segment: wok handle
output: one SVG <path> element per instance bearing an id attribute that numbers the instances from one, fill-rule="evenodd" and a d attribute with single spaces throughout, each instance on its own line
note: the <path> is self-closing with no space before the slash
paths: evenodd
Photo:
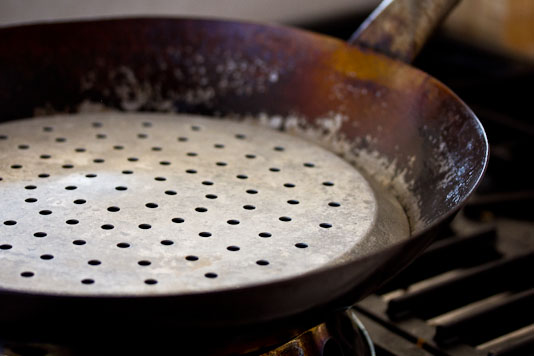
<path id="1" fill-rule="evenodd" d="M 372 49 L 408 63 L 412 61 L 423 46 L 427 39 L 434 30 L 460 0 L 384 0 L 361 25 L 347 42 Z"/>

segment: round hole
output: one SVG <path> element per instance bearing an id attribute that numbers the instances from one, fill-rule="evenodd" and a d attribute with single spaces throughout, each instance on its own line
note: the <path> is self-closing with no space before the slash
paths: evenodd
<path id="1" fill-rule="evenodd" d="M 123 169 L 122 174 L 133 174 L 134 172 L 130 170 L 124 170 Z"/>
<path id="2" fill-rule="evenodd" d="M 61 143 L 66 142 L 66 138 L 60 137 L 59 137 L 55 139 L 55 141 Z"/>
<path id="3" fill-rule="evenodd" d="M 242 134 L 236 134 L 235 137 L 237 139 L 245 139 L 246 137 L 246 135 Z"/>
<path id="4" fill-rule="evenodd" d="M 93 122 L 92 125 L 93 128 L 100 128 L 104 125 L 100 122 Z"/>
<path id="5" fill-rule="evenodd" d="M 105 134 L 99 133 L 101 134 L 96 134 L 96 138 L 99 139 L 106 139 L 107 137 L 107 135 Z"/>
<path id="6" fill-rule="evenodd" d="M 75 167 L 71 164 L 64 164 L 66 165 L 62 165 L 62 168 L 67 169 L 71 169 Z"/>
<path id="7" fill-rule="evenodd" d="M 93 162 L 96 163 L 104 163 L 105 161 L 105 160 L 101 158 L 96 158 L 98 159 L 94 159 Z"/>
<path id="8" fill-rule="evenodd" d="M 46 173 L 42 173 L 37 176 L 40 178 L 46 178 L 50 177 L 50 174 Z"/>
<path id="9" fill-rule="evenodd" d="M 122 243 L 118 243 L 116 246 L 120 248 L 129 248 L 130 246 L 130 244 L 129 243 L 121 242 Z"/>
<path id="10" fill-rule="evenodd" d="M 213 182 L 209 181 L 203 181 L 202 183 L 203 185 L 207 185 L 210 186 L 214 184 Z"/>
<path id="11" fill-rule="evenodd" d="M 290 188 L 294 188 L 295 186 L 295 184 L 291 183 L 286 183 L 285 182 L 284 187 Z"/>
<path id="12" fill-rule="evenodd" d="M 256 207 L 252 205 L 245 205 L 244 204 L 243 209 L 248 210 L 254 210 Z"/>
<path id="13" fill-rule="evenodd" d="M 86 200 L 82 199 L 76 199 L 78 200 L 74 200 L 73 203 L 76 204 L 85 204 L 86 202 Z"/>
<path id="14" fill-rule="evenodd" d="M 116 190 L 121 191 L 126 191 L 127 189 L 127 187 L 125 186 L 119 186 L 115 187 Z"/>
<path id="15" fill-rule="evenodd" d="M 25 149 L 29 149 L 29 145 L 25 144 L 20 144 L 22 145 L 18 145 L 18 149 L 25 150 Z"/>
<path id="16" fill-rule="evenodd" d="M 161 161 L 159 162 L 161 166 L 162 165 L 167 166 L 171 164 L 171 162 L 167 161 Z"/>
<path id="17" fill-rule="evenodd" d="M 217 199 L 217 195 L 212 194 L 208 194 L 204 196 L 207 198 L 210 199 Z"/>
<path id="18" fill-rule="evenodd" d="M 222 144 L 214 144 L 214 147 L 220 149 L 224 148 L 225 146 Z"/>
<path id="19" fill-rule="evenodd" d="M 229 246 L 228 245 L 227 250 L 235 252 L 235 251 L 239 251 L 240 249 L 240 247 L 236 246 Z"/>
<path id="20" fill-rule="evenodd" d="M 166 181 L 166 178 L 164 177 L 155 177 L 154 179 L 157 181 Z"/>
<path id="21" fill-rule="evenodd" d="M 275 167 L 272 167 L 268 169 L 272 172 L 280 172 L 280 169 Z"/>
<path id="22" fill-rule="evenodd" d="M 75 219 L 70 219 L 65 222 L 70 225 L 75 225 L 79 223 L 79 221 Z"/>
<path id="23" fill-rule="evenodd" d="M 75 150 L 73 151 L 80 153 L 84 152 L 87 150 L 84 148 L 75 148 Z"/>
<path id="24" fill-rule="evenodd" d="M 240 223 L 239 220 L 231 219 L 232 220 L 228 220 L 227 223 L 231 225 L 238 225 Z"/>
<path id="25" fill-rule="evenodd" d="M 283 216 L 279 218 L 279 220 L 284 222 L 288 222 L 292 220 L 291 218 L 286 216 Z"/>
<path id="26" fill-rule="evenodd" d="M 53 127 L 51 127 L 45 126 L 47 127 L 43 127 L 43 131 L 46 132 L 51 132 L 53 131 Z"/>
<path id="27" fill-rule="evenodd" d="M 97 174 L 86 174 L 85 177 L 90 178 L 96 178 L 97 176 Z"/>
<path id="28" fill-rule="evenodd" d="M 324 186 L 334 186 L 334 183 L 329 181 L 326 181 L 322 183 Z"/>
<path id="29" fill-rule="evenodd" d="M 23 166 L 19 164 L 15 164 L 10 166 L 12 167 L 10 168 L 15 169 L 21 169 Z"/>
<path id="30" fill-rule="evenodd" d="M 165 193 L 167 195 L 176 195 L 177 193 L 176 191 L 170 190 L 166 190 Z"/>
<path id="31" fill-rule="evenodd" d="M 255 262 L 257 263 L 256 264 L 260 265 L 261 266 L 265 266 L 269 265 L 269 262 L 266 260 L 259 260 Z"/>
<path id="32" fill-rule="evenodd" d="M 29 198 L 25 199 L 25 202 L 30 203 L 31 203 L 37 202 L 37 199 L 35 198 Z"/>
<path id="33" fill-rule="evenodd" d="M 159 206 L 155 203 L 148 203 L 144 205 L 148 208 L 156 208 Z"/>
<path id="34" fill-rule="evenodd" d="M 1 135 L 0 136 L 0 140 L 5 140 L 9 137 L 8 136 L 3 134 Z"/>
<path id="35" fill-rule="evenodd" d="M 23 272 L 20 274 L 21 276 L 26 278 L 33 277 L 34 275 L 34 273 L 30 271 L 26 271 L 24 272 Z"/>
<path id="36" fill-rule="evenodd" d="M 121 150 L 124 149 L 124 146 L 120 145 L 117 145 L 113 146 L 113 149 L 117 150 Z"/>
<path id="37" fill-rule="evenodd" d="M 332 207 L 339 207 L 340 205 L 340 203 L 336 202 L 330 202 L 328 205 Z"/>
<path id="38" fill-rule="evenodd" d="M 220 161 L 215 163 L 217 164 L 215 165 L 220 166 L 227 166 L 227 163 L 226 162 L 222 162 Z"/>
<path id="39" fill-rule="evenodd" d="M 137 134 L 137 137 L 140 139 L 145 139 L 149 136 L 148 135 L 144 133 L 141 133 Z"/>
<path id="40" fill-rule="evenodd" d="M 111 224 L 105 224 L 100 227 L 105 230 L 109 230 L 114 229 L 114 226 Z"/>
<path id="41" fill-rule="evenodd" d="M 8 250 L 12 248 L 12 245 L 8 244 L 3 244 L 1 245 L 0 246 L 0 250 Z"/>
<path id="42" fill-rule="evenodd" d="M 208 278 L 212 279 L 217 278 L 218 275 L 217 274 L 212 272 L 209 272 L 205 274 L 205 277 Z"/>
<path id="43" fill-rule="evenodd" d="M 178 137 L 177 140 L 181 142 L 185 142 L 189 140 L 188 139 L 187 137 Z"/>
<path id="44" fill-rule="evenodd" d="M 193 152 L 189 152 L 185 154 L 188 156 L 193 157 L 197 156 L 197 153 Z"/>
<path id="45" fill-rule="evenodd" d="M 251 194 L 257 194 L 258 192 L 258 191 L 253 189 L 250 189 L 246 190 L 246 193 Z"/>
<path id="46" fill-rule="evenodd" d="M 172 221 L 174 223 L 183 223 L 185 220 L 182 218 L 173 218 Z"/>
<path id="47" fill-rule="evenodd" d="M 143 122 L 142 125 L 144 127 L 152 127 L 152 123 L 150 122 Z"/>
<path id="48" fill-rule="evenodd" d="M 137 226 L 141 229 L 150 229 L 152 226 L 149 224 L 144 223 Z"/>
<path id="49" fill-rule="evenodd" d="M 194 209 L 196 210 L 194 211 L 201 212 L 207 212 L 208 209 L 203 207 L 198 207 Z"/>
<path id="50" fill-rule="evenodd" d="M 111 206 L 107 208 L 108 211 L 113 212 L 117 212 L 121 209 L 120 208 L 115 206 Z"/>
<path id="51" fill-rule="evenodd" d="M 238 179 L 246 179 L 249 177 L 243 174 L 240 174 L 236 176 Z"/>
<path id="52" fill-rule="evenodd" d="M 161 147 L 155 146 L 151 148 L 153 152 L 154 151 L 160 151 L 163 149 Z"/>
<path id="53" fill-rule="evenodd" d="M 255 159 L 256 157 L 256 155 L 252 154 L 246 154 L 245 157 L 249 159 Z"/>
<path id="54" fill-rule="evenodd" d="M 191 255 L 189 255 L 185 257 L 186 260 L 191 261 L 197 261 L 199 258 L 197 256 Z"/>
<path id="55" fill-rule="evenodd" d="M 87 279 L 89 278 L 81 280 L 81 283 L 87 285 L 94 284 L 95 281 L 92 279 Z"/>
<path id="56" fill-rule="evenodd" d="M 75 245 L 82 246 L 80 245 L 85 245 L 86 243 L 86 241 L 84 240 L 74 240 L 73 243 Z"/>
<path id="57" fill-rule="evenodd" d="M 37 188 L 35 185 L 28 185 L 24 187 L 26 188 L 25 189 L 29 190 L 33 190 Z"/>
<path id="58" fill-rule="evenodd" d="M 175 243 L 171 240 L 162 240 L 160 243 L 163 245 L 168 246 L 172 245 Z"/>
<path id="59" fill-rule="evenodd" d="M 284 151 L 285 149 L 284 147 L 280 146 L 275 146 L 274 149 L 276 151 Z"/>
<path id="60" fill-rule="evenodd" d="M 288 200 L 287 203 L 292 205 L 296 205 L 300 203 L 298 202 L 300 201 L 296 200 L 291 199 L 293 200 Z"/>
<path id="61" fill-rule="evenodd" d="M 32 235 L 34 236 L 40 238 L 46 237 L 47 235 L 47 233 L 43 232 L 37 232 Z"/>
<path id="62" fill-rule="evenodd" d="M 90 260 L 89 259 L 88 264 L 92 266 L 96 266 L 101 264 L 101 261 L 97 260 Z"/>
<path id="63" fill-rule="evenodd" d="M 154 285 L 158 283 L 157 280 L 153 279 L 146 279 L 144 282 L 145 284 L 150 285 Z"/>
<path id="64" fill-rule="evenodd" d="M 295 247 L 300 248 L 306 248 L 309 246 L 305 243 L 297 243 L 296 242 Z"/>
<path id="65" fill-rule="evenodd" d="M 151 262 L 147 260 L 140 260 L 139 262 L 138 260 L 138 265 L 143 266 L 147 266 L 151 265 Z"/>
<path id="66" fill-rule="evenodd" d="M 201 128 L 199 126 L 193 125 L 195 126 L 191 126 L 191 130 L 196 131 L 200 131 Z"/>
<path id="67" fill-rule="evenodd" d="M 43 260 L 50 260 L 54 258 L 54 256 L 49 254 L 44 254 L 39 257 Z"/>
<path id="68" fill-rule="evenodd" d="M 196 174 L 197 172 L 196 170 L 192 169 L 188 169 L 187 168 L 186 173 L 191 174 Z"/>
<path id="69" fill-rule="evenodd" d="M 44 215 L 48 215 L 52 214 L 52 211 L 48 210 L 43 210 L 39 211 L 39 214 Z"/>
<path id="70" fill-rule="evenodd" d="M 319 224 L 320 227 L 325 228 L 331 228 L 332 226 L 331 224 L 327 223 L 323 223 Z"/>
<path id="71" fill-rule="evenodd" d="M 130 157 L 126 159 L 131 162 L 135 162 L 139 160 L 137 157 Z"/>
<path id="72" fill-rule="evenodd" d="M 263 238 L 268 238 L 272 236 L 272 234 L 267 232 L 263 232 L 259 233 L 259 236 Z"/>
<path id="73" fill-rule="evenodd" d="M 68 190 L 74 190 L 78 188 L 75 186 L 66 186 L 65 189 Z"/>
<path id="74" fill-rule="evenodd" d="M 204 237 L 209 237 L 213 235 L 209 232 L 201 232 L 200 231 L 199 236 Z"/>
<path id="75" fill-rule="evenodd" d="M 307 162 L 303 164 L 305 168 L 306 167 L 311 168 L 315 167 L 315 164 L 310 162 Z"/>

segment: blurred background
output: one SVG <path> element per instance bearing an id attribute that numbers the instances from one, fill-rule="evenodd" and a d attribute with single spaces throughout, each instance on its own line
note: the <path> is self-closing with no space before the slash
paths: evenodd
<path id="1" fill-rule="evenodd" d="M 125 16 L 195 16 L 240 19 L 265 22 L 272 22 L 305 26 L 316 23 L 323 23 L 329 21 L 333 23 L 351 18 L 350 31 L 354 30 L 358 24 L 357 19 L 362 18 L 379 4 L 379 0 L 219 0 L 105 0 L 83 1 L 61 0 L 1 0 L 0 5 L 0 25 L 8 25 L 41 21 L 46 21 Z M 445 29 L 451 36 L 493 50 L 534 61 L 534 0 L 463 0 L 446 22 Z"/>

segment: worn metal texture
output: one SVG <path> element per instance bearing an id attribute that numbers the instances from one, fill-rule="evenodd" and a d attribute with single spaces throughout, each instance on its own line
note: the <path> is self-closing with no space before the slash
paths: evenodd
<path id="1" fill-rule="evenodd" d="M 149 296 L 212 291 L 250 286 L 298 276 L 315 269 L 364 256 L 407 238 L 410 232 L 404 211 L 395 199 L 373 189 L 361 174 L 343 159 L 310 142 L 256 125 L 212 120 L 196 116 L 116 113 L 75 115 L 0 123 L 0 170 L 3 174 L 0 209 L 4 218 L 0 227 L 0 256 L 3 266 L 0 272 L 0 285 L 6 290 L 72 295 Z"/>
<path id="2" fill-rule="evenodd" d="M 428 37 L 433 33 L 435 29 L 456 5 L 460 0 L 384 0 L 379 6 L 365 21 L 352 36 L 348 43 L 356 44 L 379 52 L 408 63 L 412 62 L 424 45 Z"/>
<path id="3" fill-rule="evenodd" d="M 331 38 L 283 27 L 221 21 L 178 19 L 127 19 L 27 26 L 0 29 L 0 119 L 11 120 L 46 114 L 106 109 L 129 111 L 163 111 L 201 114 L 220 117 L 251 117 L 276 129 L 313 140 L 343 157 L 380 186 L 396 196 L 408 216 L 412 237 L 370 255 L 282 281 L 216 292 L 141 298 L 72 298 L 67 296 L 1 292 L 2 333 L 15 337 L 37 337 L 82 343 L 97 333 L 102 341 L 114 341 L 114 333 L 164 342 L 179 333 L 181 342 L 194 344 L 208 335 L 214 338 L 210 345 L 200 341 L 202 347 L 229 346 L 228 350 L 251 350 L 281 332 L 280 324 L 290 331 L 296 325 L 306 325 L 334 309 L 348 305 L 373 290 L 417 255 L 430 242 L 432 229 L 451 217 L 477 185 L 486 165 L 488 152 L 484 131 L 473 113 L 447 88 L 431 77 L 405 64 Z M 73 325 L 92 332 L 83 334 Z"/>

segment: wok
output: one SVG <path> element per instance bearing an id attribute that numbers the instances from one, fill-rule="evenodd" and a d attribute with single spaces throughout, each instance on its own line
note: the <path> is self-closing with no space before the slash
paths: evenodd
<path id="1" fill-rule="evenodd" d="M 456 1 L 385 1 L 348 43 L 321 35 L 282 26 L 202 19 L 144 18 L 37 24 L 0 29 L 0 118 L 4 121 L 61 113 L 84 112 L 92 103 L 122 111 L 167 111 L 205 115 L 220 118 L 253 117 L 276 125 L 278 130 L 315 140 L 359 168 L 365 175 L 382 184 L 398 198 L 409 220 L 411 236 L 372 249 L 363 256 L 354 256 L 295 277 L 216 290 L 191 293 L 174 293 L 94 295 L 36 292 L 4 288 L 0 289 L 0 335 L 8 340 L 65 344 L 92 351 L 111 341 L 116 347 L 143 350 L 177 345 L 203 352 L 231 353 L 257 350 L 277 342 L 278 338 L 293 335 L 366 296 L 415 258 L 430 242 L 437 228 L 451 219 L 479 183 L 488 161 L 488 146 L 483 128 L 471 110 L 441 82 L 401 61 L 411 61 L 439 19 L 447 13 Z M 258 66 L 266 70 L 240 70 L 238 84 L 221 86 L 221 71 L 216 67 L 229 58 L 246 68 Z M 196 58 L 202 58 L 205 74 L 202 81 L 190 72 Z M 189 74 L 176 79 L 175 71 Z M 10 233 L 3 225 L 2 237 Z"/>

